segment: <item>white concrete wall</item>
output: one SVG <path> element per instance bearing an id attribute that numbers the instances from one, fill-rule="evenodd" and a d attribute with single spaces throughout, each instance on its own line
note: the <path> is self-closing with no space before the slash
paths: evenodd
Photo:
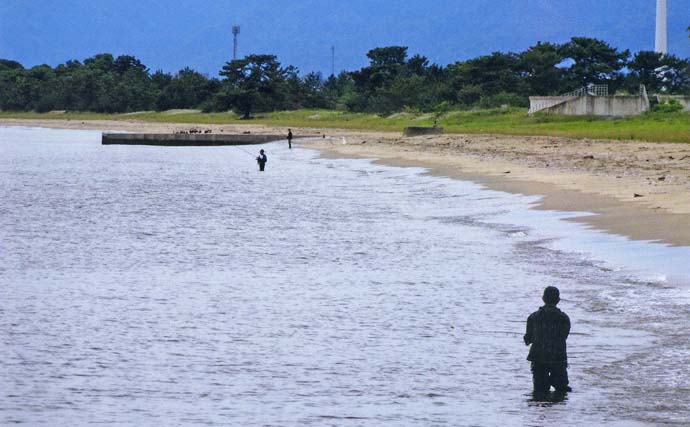
<path id="1" fill-rule="evenodd" d="M 649 102 L 644 96 L 591 96 L 590 95 L 574 98 L 552 97 L 530 97 L 530 101 L 532 105 L 548 102 L 554 103 L 560 99 L 564 101 L 541 111 L 548 114 L 573 115 L 612 116 L 630 116 L 639 115 L 649 110 Z"/>

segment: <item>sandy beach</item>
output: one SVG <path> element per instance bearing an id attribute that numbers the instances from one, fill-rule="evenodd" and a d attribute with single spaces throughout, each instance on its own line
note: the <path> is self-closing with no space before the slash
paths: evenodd
<path id="1" fill-rule="evenodd" d="M 593 213 L 573 220 L 587 224 L 594 228 L 640 240 L 660 241 L 671 245 L 690 246 L 690 146 L 681 144 L 587 140 L 534 136 L 474 135 L 444 135 L 407 138 L 395 133 L 367 132 L 327 129 L 293 129 L 294 135 L 322 133 L 326 138 L 296 140 L 297 144 L 322 151 L 324 156 L 370 158 L 391 165 L 425 167 L 433 174 L 474 181 L 492 189 L 517 193 L 544 196 L 534 208 Z M 0 125 L 73 129 L 93 129 L 155 133 L 179 131 L 196 128 L 226 133 L 287 133 L 287 129 L 260 125 L 204 125 L 155 123 L 135 121 L 20 120 L 2 119 Z"/>

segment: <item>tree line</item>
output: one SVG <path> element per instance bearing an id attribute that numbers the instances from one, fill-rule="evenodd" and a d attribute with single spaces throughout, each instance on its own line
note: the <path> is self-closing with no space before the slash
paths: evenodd
<path id="1" fill-rule="evenodd" d="M 253 113 L 306 108 L 341 109 L 356 112 L 387 114 L 407 110 L 427 112 L 478 107 L 527 106 L 529 95 L 558 95 L 592 84 L 608 84 L 610 92 L 637 94 L 642 83 L 652 93 L 690 94 L 690 60 L 643 50 L 631 56 L 630 50 L 620 50 L 598 39 L 575 37 L 565 44 L 539 43 L 520 53 L 497 52 L 444 66 L 433 64 L 423 55 L 408 55 L 408 47 L 392 46 L 372 49 L 367 54 L 370 63 L 361 69 L 325 78 L 314 72 L 302 76 L 294 66 L 283 66 L 274 55 L 251 55 L 227 62 L 215 79 L 187 67 L 174 74 L 150 70 L 135 57 L 127 55 L 98 54 L 81 62 L 72 60 L 54 67 L 43 65 L 26 68 L 14 60 L 0 59 L 0 110 L 45 112 L 59 110 L 113 113 L 177 109 L 201 109 L 206 112 L 232 110 L 248 119 Z"/>

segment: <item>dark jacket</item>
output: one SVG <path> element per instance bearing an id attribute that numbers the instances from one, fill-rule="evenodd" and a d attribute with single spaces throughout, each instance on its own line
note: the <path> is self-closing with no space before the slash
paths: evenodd
<path id="1" fill-rule="evenodd" d="M 530 315 L 527 321 L 526 333 L 524 337 L 525 344 L 531 344 L 531 346 L 527 360 L 534 362 L 545 363 L 558 363 L 567 362 L 567 351 L 566 340 L 569 334 L 570 328 L 570 321 L 568 316 L 555 306 L 546 305 Z"/>
<path id="2" fill-rule="evenodd" d="M 264 154 L 262 154 L 258 156 L 256 160 L 257 160 L 258 163 L 263 164 L 267 163 L 267 156 Z"/>

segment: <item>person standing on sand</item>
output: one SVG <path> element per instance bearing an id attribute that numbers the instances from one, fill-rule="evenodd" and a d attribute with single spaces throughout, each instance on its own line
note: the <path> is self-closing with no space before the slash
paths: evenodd
<path id="1" fill-rule="evenodd" d="M 265 165 L 267 162 L 267 157 L 263 149 L 261 149 L 259 153 L 259 155 L 256 159 L 257 162 L 259 166 L 259 171 L 263 172 L 265 169 Z"/>
<path id="2" fill-rule="evenodd" d="M 292 147 L 291 143 L 293 138 L 293 133 L 292 135 L 291 129 L 288 129 L 287 142 L 288 140 L 289 149 L 293 148 Z"/>
<path id="3" fill-rule="evenodd" d="M 557 393 L 565 393 L 570 391 L 567 369 L 567 349 L 566 342 L 571 326 L 569 317 L 555 306 L 560 302 L 559 289 L 550 285 L 544 291 L 542 299 L 545 305 L 528 317 L 524 341 L 526 345 L 531 346 L 527 360 L 531 361 L 531 369 L 533 376 L 534 393 L 548 393 L 552 385 Z"/>

